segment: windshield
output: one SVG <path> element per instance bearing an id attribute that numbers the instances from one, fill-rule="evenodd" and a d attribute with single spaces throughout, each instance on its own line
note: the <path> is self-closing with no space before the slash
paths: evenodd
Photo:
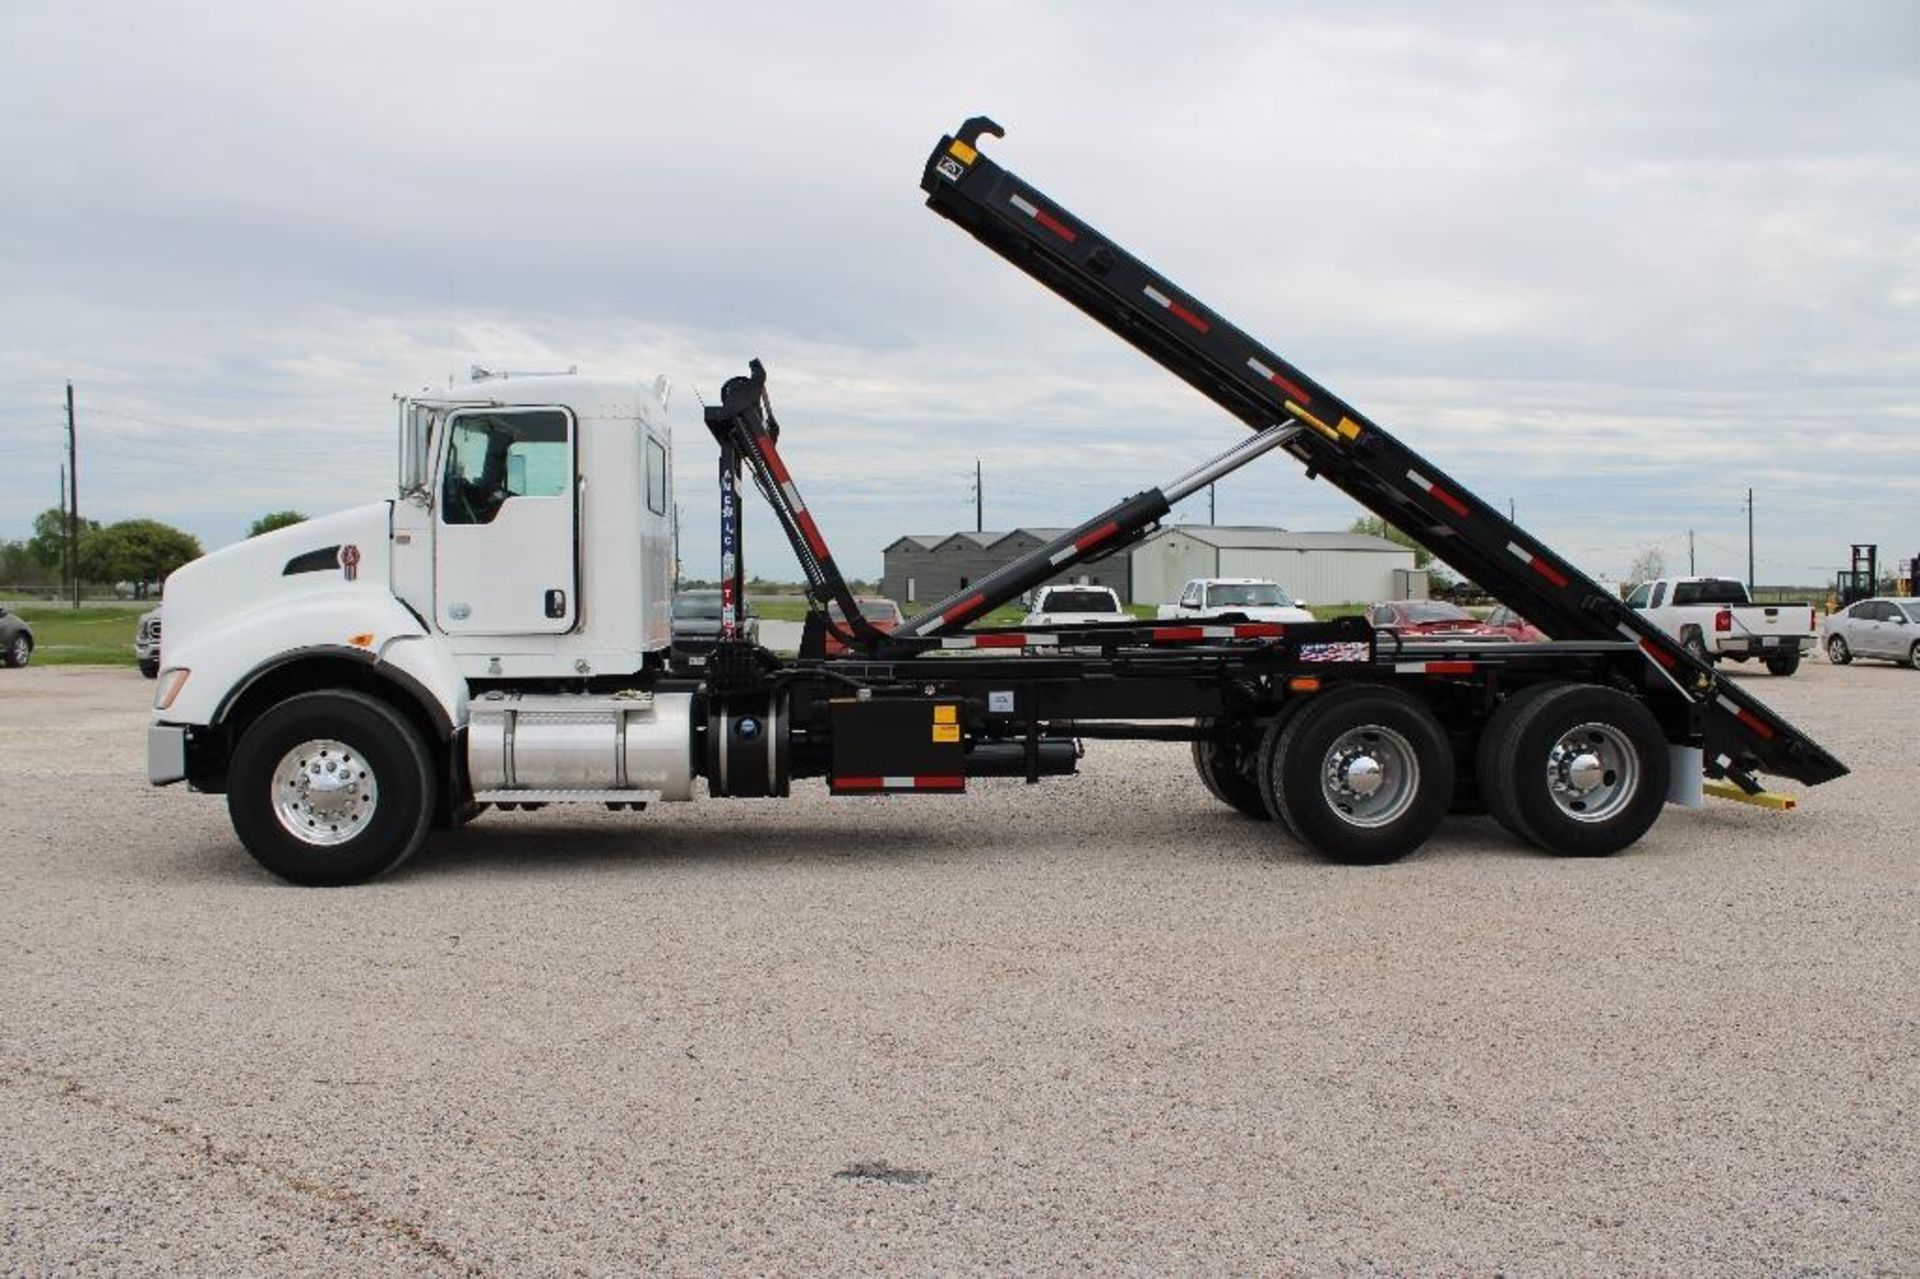
<path id="1" fill-rule="evenodd" d="M 1120 611 L 1116 597 L 1106 590 L 1055 590 L 1047 592 L 1041 599 L 1039 605 L 1042 611 L 1050 613 L 1116 613 Z"/>
<path id="2" fill-rule="evenodd" d="M 1400 609 L 1410 623 L 1419 623 L 1461 621 L 1470 622 L 1476 620 L 1465 609 L 1449 603 L 1430 601 L 1410 601 L 1399 605 Z"/>
<path id="3" fill-rule="evenodd" d="M 672 617 L 678 620 L 719 620 L 721 615 L 721 601 L 719 592 L 704 591 L 683 593 L 674 597 L 672 608 Z"/>
<path id="4" fill-rule="evenodd" d="M 1210 606 L 1231 605 L 1254 606 L 1287 606 L 1293 602 L 1278 585 L 1271 583 L 1247 583 L 1243 584 L 1215 584 L 1208 589 L 1208 602 Z"/>

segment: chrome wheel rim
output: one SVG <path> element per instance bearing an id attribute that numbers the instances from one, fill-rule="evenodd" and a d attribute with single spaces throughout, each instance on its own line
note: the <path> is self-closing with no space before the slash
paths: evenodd
<path id="1" fill-rule="evenodd" d="M 1836 662 L 1844 663 L 1849 654 L 1848 647 L 1844 639 L 1837 637 L 1829 642 L 1828 649 L 1829 657 Z"/>
<path id="2" fill-rule="evenodd" d="M 24 637 L 16 637 L 10 647 L 10 660 L 17 665 L 23 665 L 27 660 L 30 649 L 28 643 Z"/>
<path id="3" fill-rule="evenodd" d="M 316 739 L 300 743 L 285 754 L 273 774 L 273 804 L 276 817 L 287 832 L 305 844 L 322 847 L 337 846 L 352 839 L 367 828 L 378 806 L 378 782 L 370 764 L 358 750 L 334 739 Z"/>
<path id="4" fill-rule="evenodd" d="M 1360 725 L 1342 734 L 1328 747 L 1319 770 L 1323 799 L 1329 807 L 1351 826 L 1374 829 L 1395 821 L 1411 807 L 1419 785 L 1419 766 L 1411 742 L 1397 731 L 1381 725 Z"/>
<path id="5" fill-rule="evenodd" d="M 1602 823 L 1618 815 L 1631 801 L 1638 787 L 1640 772 L 1638 754 L 1627 735 L 1611 723 L 1589 722 L 1573 727 L 1561 735 L 1549 752 L 1546 774 L 1549 793 L 1560 812 L 1572 820 L 1584 823 Z"/>

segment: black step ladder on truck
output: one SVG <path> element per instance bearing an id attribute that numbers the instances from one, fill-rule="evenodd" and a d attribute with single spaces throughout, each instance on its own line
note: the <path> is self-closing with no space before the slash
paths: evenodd
<path id="1" fill-rule="evenodd" d="M 1179 377 L 1258 433 L 1288 424 L 1300 427 L 1281 446 L 1305 466 L 1309 478 L 1324 478 L 1366 508 L 1416 538 L 1440 558 L 1558 640 L 1629 640 L 1645 654 L 1649 698 L 1662 718 L 1700 742 L 1707 776 L 1730 779 L 1746 795 L 1761 794 L 1760 773 L 1816 784 L 1846 775 L 1846 766 L 1758 700 L 1683 651 L 1679 644 L 1389 432 L 1042 192 L 982 154 L 981 135 L 1005 136 L 993 121 L 977 116 L 938 143 L 921 177 L 930 207 Z"/>

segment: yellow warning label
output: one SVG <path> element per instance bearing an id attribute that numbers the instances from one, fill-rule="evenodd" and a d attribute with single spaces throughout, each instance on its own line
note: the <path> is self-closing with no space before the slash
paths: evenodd
<path id="1" fill-rule="evenodd" d="M 977 157 L 977 151 L 964 141 L 954 140 L 949 147 L 949 153 L 963 164 L 971 165 Z"/>
<path id="2" fill-rule="evenodd" d="M 957 723 L 957 707 L 953 705 L 936 705 L 933 711 L 933 721 L 937 724 L 952 724 Z"/>
<path id="3" fill-rule="evenodd" d="M 1338 432 L 1349 439 L 1356 439 L 1361 433 L 1360 426 L 1347 417 L 1343 416 L 1340 421 L 1337 428 Z"/>
<path id="4" fill-rule="evenodd" d="M 936 743 L 958 743 L 960 739 L 960 727 L 956 724 L 942 724 L 936 723 L 932 728 L 932 741 Z"/>

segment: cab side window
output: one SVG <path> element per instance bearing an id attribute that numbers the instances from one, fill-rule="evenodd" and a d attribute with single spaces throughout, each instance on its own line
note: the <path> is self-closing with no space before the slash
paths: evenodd
<path id="1" fill-rule="evenodd" d="M 573 480 L 568 416 L 556 410 L 521 411 L 456 414 L 450 425 L 441 488 L 441 513 L 446 524 L 491 524 L 508 498 L 566 497 Z"/>
<path id="2" fill-rule="evenodd" d="M 1652 583 L 1643 583 L 1632 591 L 1625 601 L 1627 607 L 1635 609 L 1644 609 L 1648 607 L 1652 588 Z"/>

